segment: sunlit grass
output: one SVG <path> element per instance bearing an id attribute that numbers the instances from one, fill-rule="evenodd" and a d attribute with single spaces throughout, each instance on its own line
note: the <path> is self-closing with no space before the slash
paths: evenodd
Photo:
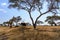
<path id="1" fill-rule="evenodd" d="M 7 27 L 1 27 L 0 30 L 0 36 L 1 34 L 0 39 L 0 40 L 4 39 L 9 40 L 60 40 L 60 27 L 58 26 L 37 26 L 37 29 L 34 30 L 32 26 L 28 26 L 24 27 L 23 26 L 19 27 L 13 28 L 15 27 L 11 28 Z M 4 35 L 5 36 L 3 36 L 3 35 Z M 6 37 L 6 38 L 5 39 L 5 37 Z M 2 36 L 2 37 L 1 37 L 1 36 Z"/>

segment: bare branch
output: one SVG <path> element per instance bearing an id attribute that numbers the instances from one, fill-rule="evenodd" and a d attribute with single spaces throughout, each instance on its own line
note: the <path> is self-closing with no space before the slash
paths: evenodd
<path id="1" fill-rule="evenodd" d="M 51 11 L 49 10 L 39 15 L 36 19 L 35 23 L 36 25 L 37 20 L 43 15 L 48 13 L 49 12 Z"/>

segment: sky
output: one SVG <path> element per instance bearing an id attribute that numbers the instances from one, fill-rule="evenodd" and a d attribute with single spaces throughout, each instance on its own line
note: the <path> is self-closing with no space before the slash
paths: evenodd
<path id="1" fill-rule="evenodd" d="M 6 22 L 7 21 L 13 17 L 13 16 L 18 17 L 16 16 L 21 16 L 22 20 L 22 21 L 31 23 L 31 22 L 28 12 L 27 12 L 24 10 L 18 10 L 13 8 L 9 9 L 8 7 L 9 5 L 8 0 L 0 0 L 0 23 Z M 44 15 L 43 15 L 39 20 L 44 22 L 46 19 L 46 17 L 51 15 L 53 15 L 49 13 Z M 38 11 L 34 11 L 33 13 L 32 11 L 32 16 L 35 21 L 36 17 L 40 14 L 39 13 Z M 47 10 L 46 7 L 46 6 L 44 6 L 45 9 L 41 11 L 43 11 Z M 45 22 L 44 24 L 46 24 Z M 45 4 L 46 4 L 46 3 L 45 2 Z"/>

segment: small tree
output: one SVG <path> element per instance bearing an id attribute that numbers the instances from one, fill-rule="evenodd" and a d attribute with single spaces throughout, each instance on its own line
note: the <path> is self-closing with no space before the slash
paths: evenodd
<path id="1" fill-rule="evenodd" d="M 8 22 L 8 23 L 10 27 L 11 29 L 12 27 L 13 23 L 15 19 L 14 15 Z"/>
<path id="2" fill-rule="evenodd" d="M 16 16 L 14 21 L 16 24 L 16 28 L 18 26 L 18 22 L 22 19 L 19 15 L 17 18 Z"/>
<path id="3" fill-rule="evenodd" d="M 31 26 L 31 24 L 27 22 L 26 24 L 27 26 Z"/>
<path id="4" fill-rule="evenodd" d="M 55 25 L 54 18 L 52 16 L 48 16 L 46 20 L 44 21 L 47 22 L 52 25 L 50 26 L 53 26 L 54 23 Z"/>
<path id="5" fill-rule="evenodd" d="M 6 26 L 6 22 L 3 22 L 3 26 Z"/>
<path id="6" fill-rule="evenodd" d="M 43 22 L 41 21 L 37 21 L 37 24 L 43 24 Z"/>
<path id="7" fill-rule="evenodd" d="M 21 17 L 20 16 L 14 17 L 14 16 L 9 20 L 11 27 L 14 21 L 16 24 L 16 28 L 18 24 L 18 23 L 21 19 Z"/>
<path id="8" fill-rule="evenodd" d="M 8 22 L 3 22 L 3 26 L 9 26 L 9 22 L 7 21 Z"/>
<path id="9" fill-rule="evenodd" d="M 59 9 L 59 4 L 60 0 L 56 1 L 58 0 L 9 0 L 10 3 L 9 8 L 13 7 L 14 8 L 26 10 L 28 13 L 32 22 L 34 29 L 36 28 L 36 24 L 39 18 L 43 15 L 49 13 L 47 12 L 52 12 L 56 13 L 53 11 L 56 11 L 56 9 Z M 36 18 L 35 22 L 33 19 L 31 15 L 31 12 L 36 10 L 37 10 L 39 10 L 37 11 L 41 14 Z M 46 5 L 47 10 L 45 11 L 40 11 L 45 8 L 44 7 L 45 5 L 43 4 L 48 3 L 46 4 L 47 6 Z"/>
<path id="10" fill-rule="evenodd" d="M 58 26 L 60 26 L 60 22 L 57 22 Z"/>
<path id="11" fill-rule="evenodd" d="M 10 19 L 9 22 L 10 28 L 12 28 L 13 20 L 14 19 Z"/>
<path id="12" fill-rule="evenodd" d="M 58 25 L 53 21 L 48 21 L 49 25 L 50 23 L 52 27 L 53 26 L 56 25 L 54 26 Z"/>
<path id="13" fill-rule="evenodd" d="M 52 27 L 54 23 L 55 27 L 57 25 L 54 21 L 60 20 L 60 16 L 54 15 L 52 16 L 48 16 L 46 20 L 44 21 L 47 22 L 50 24 L 51 24 Z"/>

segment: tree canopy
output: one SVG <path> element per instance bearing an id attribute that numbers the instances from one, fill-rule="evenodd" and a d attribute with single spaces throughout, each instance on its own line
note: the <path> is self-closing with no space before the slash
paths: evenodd
<path id="1" fill-rule="evenodd" d="M 59 6 L 60 2 L 60 0 L 9 0 L 9 4 L 10 2 L 9 7 L 9 8 L 13 8 L 22 9 L 28 12 L 31 20 L 34 28 L 36 28 L 36 24 L 38 20 L 41 16 L 50 12 L 53 13 L 58 13 L 57 10 L 59 10 L 60 6 L 59 8 L 60 4 Z M 33 19 L 31 13 L 33 11 L 34 11 L 36 10 L 41 14 L 36 18 L 35 22 Z M 48 10 L 42 11 L 40 10 L 44 9 L 44 6 L 46 6 L 46 9 Z M 46 5 L 43 4 L 48 3 Z"/>
<path id="2" fill-rule="evenodd" d="M 60 20 L 60 16 L 56 15 L 52 15 L 54 16 L 47 16 L 47 19 L 44 21 L 47 22 L 52 25 L 55 24 L 56 24 L 55 21 Z"/>

